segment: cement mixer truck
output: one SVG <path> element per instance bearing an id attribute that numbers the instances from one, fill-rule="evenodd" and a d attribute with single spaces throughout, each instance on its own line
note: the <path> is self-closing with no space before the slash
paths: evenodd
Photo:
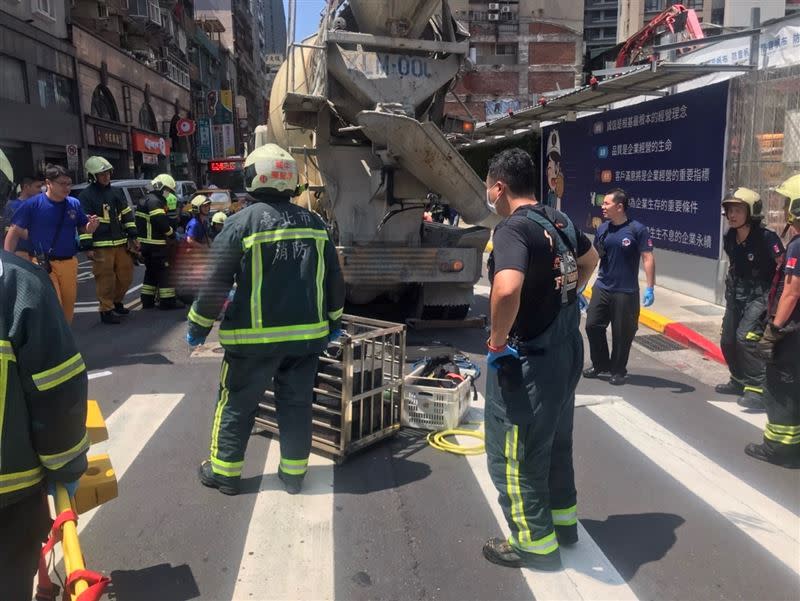
<path id="1" fill-rule="evenodd" d="M 485 205 L 485 185 L 442 133 L 445 100 L 466 60 L 469 35 L 452 16 L 447 3 L 440 0 L 331 0 L 317 34 L 299 43 L 290 42 L 290 52 L 276 75 L 271 94 L 268 124 L 256 131 L 256 143 L 275 142 L 290 151 L 298 161 L 301 181 L 309 187 L 296 201 L 320 213 L 330 225 L 347 284 L 348 302 L 367 305 L 381 298 L 406 309 L 406 317 L 461 319 L 467 314 L 482 267 L 482 254 L 494 223 Z M 472 227 L 425 221 L 423 213 L 433 205 L 446 206 Z"/>

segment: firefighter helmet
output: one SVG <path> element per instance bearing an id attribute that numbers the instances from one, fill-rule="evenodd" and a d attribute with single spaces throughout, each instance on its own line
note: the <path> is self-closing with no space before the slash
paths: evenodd
<path id="1" fill-rule="evenodd" d="M 247 157 L 244 164 L 245 185 L 248 192 L 268 192 L 288 196 L 296 196 L 298 189 L 298 171 L 296 162 L 290 154 L 277 145 L 269 143 L 255 149 Z"/>
<path id="2" fill-rule="evenodd" d="M 743 204 L 747 206 L 749 211 L 749 217 L 755 220 L 763 218 L 763 203 L 759 194 L 753 190 L 743 187 L 739 187 L 725 197 L 722 203 L 723 208 L 730 204 Z"/>
<path id="3" fill-rule="evenodd" d="M 775 192 L 787 198 L 791 201 L 800 198 L 800 172 L 794 176 L 790 177 L 778 186 L 772 189 Z"/>
<path id="4" fill-rule="evenodd" d="M 90 156 L 85 163 L 85 168 L 89 176 L 89 178 L 93 180 L 96 175 L 113 170 L 113 166 L 108 160 L 101 156 Z"/>
<path id="5" fill-rule="evenodd" d="M 787 179 L 778 186 L 772 189 L 776 193 L 787 198 L 789 202 L 787 209 L 787 224 L 791 224 L 800 219 L 800 173 Z"/>
<path id="6" fill-rule="evenodd" d="M 0 148 L 0 201 L 4 201 L 8 198 L 13 188 L 14 176 L 13 168 L 3 151 Z"/>
<path id="7" fill-rule="evenodd" d="M 154 191 L 162 191 L 166 190 L 174 192 L 176 189 L 176 183 L 173 177 L 166 173 L 162 173 L 157 176 L 151 181 L 151 185 Z"/>
<path id="8" fill-rule="evenodd" d="M 210 205 L 211 201 L 209 197 L 201 194 L 198 194 L 192 198 L 190 202 L 192 209 L 192 213 L 198 213 L 201 207 L 205 205 Z"/>
<path id="9" fill-rule="evenodd" d="M 226 220 L 227 217 L 225 213 L 221 211 L 217 211 L 213 216 L 212 219 L 212 223 L 214 224 L 218 224 L 223 225 Z"/>

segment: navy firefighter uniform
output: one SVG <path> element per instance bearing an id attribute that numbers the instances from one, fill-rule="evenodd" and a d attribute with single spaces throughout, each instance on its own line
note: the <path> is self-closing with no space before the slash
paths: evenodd
<path id="1" fill-rule="evenodd" d="M 591 250 L 591 241 L 577 229 L 566 215 L 550 207 L 533 204 L 520 207 L 497 226 L 494 232 L 494 247 L 489 260 L 489 276 L 493 284 L 496 274 L 509 269 L 524 273 L 519 310 L 507 344 L 517 349 L 520 358 L 504 357 L 497 362 L 498 368 L 487 370 L 485 430 L 487 457 L 490 475 L 499 493 L 499 500 L 512 533 L 508 543 L 527 565 L 547 569 L 560 566 L 559 545 L 577 542 L 577 501 L 572 458 L 574 395 L 583 364 L 583 344 L 579 326 L 579 309 L 577 301 L 577 259 Z M 502 543 L 492 538 L 483 552 L 502 553 Z"/>
<path id="2" fill-rule="evenodd" d="M 257 202 L 229 217 L 213 243 L 207 279 L 189 313 L 189 329 L 187 339 L 190 345 L 203 343 L 236 280 L 236 291 L 220 325 L 219 339 L 224 351 L 217 406 L 213 420 L 209 459 L 200 466 L 200 482 L 228 494 L 237 494 L 247 445 L 258 405 L 266 388 L 275 390 L 281 456 L 278 474 L 289 492 L 296 495 L 306 472 L 311 445 L 313 387 L 320 353 L 326 348 L 329 338 L 340 330 L 344 299 L 344 282 L 336 252 L 321 217 L 291 202 L 298 188 L 297 165 L 290 155 L 275 144 L 268 144 L 253 151 L 244 162 L 247 188 Z"/>

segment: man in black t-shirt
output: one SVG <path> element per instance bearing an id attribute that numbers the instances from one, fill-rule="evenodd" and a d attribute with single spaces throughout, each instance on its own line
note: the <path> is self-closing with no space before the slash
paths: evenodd
<path id="1" fill-rule="evenodd" d="M 730 228 L 724 237 L 724 249 L 730 260 L 730 266 L 726 281 L 726 310 L 723 319 L 720 346 L 729 368 L 730 381 L 717 386 L 715 390 L 720 394 L 739 394 L 738 404 L 749 409 L 764 409 L 764 390 L 766 378 L 766 368 L 764 360 L 758 355 L 757 346 L 764 330 L 769 291 L 785 250 L 777 233 L 763 226 L 763 204 L 759 194 L 752 190 L 741 187 L 725 197 L 722 203 Z"/>
<path id="2" fill-rule="evenodd" d="M 491 333 L 488 341 L 485 428 L 489 470 L 512 534 L 509 539 L 491 538 L 483 548 L 484 556 L 493 563 L 509 567 L 530 567 L 549 570 L 561 568 L 559 545 L 577 543 L 577 512 L 572 455 L 574 395 L 583 364 L 583 345 L 579 327 L 577 292 L 588 280 L 599 259 L 590 242 L 563 213 L 538 204 L 533 191 L 534 168 L 530 155 L 519 149 L 509 149 L 492 158 L 486 179 L 488 208 L 505 218 L 494 230 L 494 248 L 488 264 L 491 283 Z"/>

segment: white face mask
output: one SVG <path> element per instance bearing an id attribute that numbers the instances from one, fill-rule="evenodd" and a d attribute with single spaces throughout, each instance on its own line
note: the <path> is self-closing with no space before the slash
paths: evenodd
<path id="1" fill-rule="evenodd" d="M 496 203 L 491 203 L 489 199 L 489 190 L 487 187 L 486 192 L 486 197 L 485 199 L 486 205 L 490 212 L 494 214 L 497 214 L 497 210 Z"/>

